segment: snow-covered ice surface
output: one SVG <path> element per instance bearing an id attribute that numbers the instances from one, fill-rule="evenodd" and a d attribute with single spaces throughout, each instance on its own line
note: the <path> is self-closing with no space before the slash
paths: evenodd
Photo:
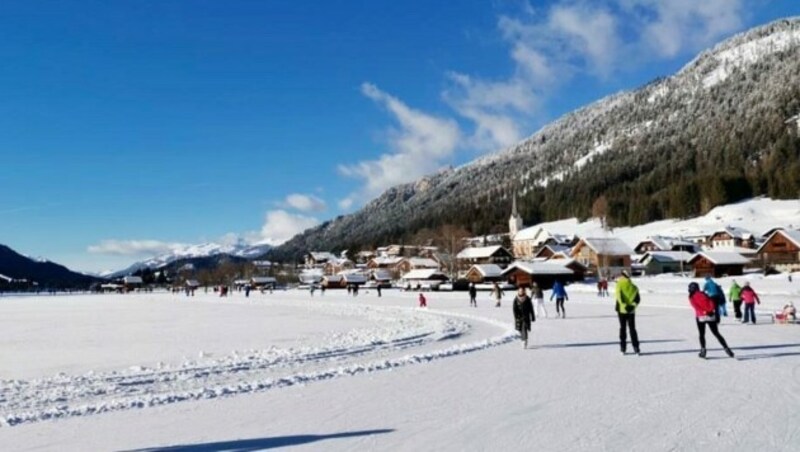
<path id="1" fill-rule="evenodd" d="M 496 310 L 482 293 L 478 308 L 469 308 L 465 293 L 430 293 L 428 310 L 414 309 L 416 294 L 385 291 L 383 299 L 365 291 L 356 299 L 330 291 L 323 297 L 295 291 L 221 299 L 201 294 L 193 298 L 164 294 L 0 298 L 2 373 L 0 385 L 0 450 L 254 450 L 293 446 L 300 450 L 497 450 L 542 448 L 553 450 L 797 450 L 800 438 L 800 326 L 768 324 L 768 312 L 800 297 L 800 282 L 790 283 L 784 276 L 746 276 L 764 299 L 758 325 L 740 325 L 727 318 L 720 329 L 737 353 L 737 360 L 725 359 L 713 337 L 708 337 L 711 360 L 697 359 L 696 329 L 684 293 L 688 278 L 658 277 L 638 279 L 643 299 L 637 321 L 642 342 L 643 356 L 620 356 L 617 344 L 617 320 L 610 300 L 597 298 L 591 285 L 571 285 L 567 319 L 538 319 L 533 330 L 534 349 L 522 350 L 511 329 L 510 292 L 504 306 Z"/>

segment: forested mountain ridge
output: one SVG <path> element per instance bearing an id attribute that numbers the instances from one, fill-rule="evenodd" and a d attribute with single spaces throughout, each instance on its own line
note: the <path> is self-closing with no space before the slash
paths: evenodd
<path id="1" fill-rule="evenodd" d="M 296 259 L 310 249 L 351 250 L 407 239 L 420 229 L 455 223 L 476 234 L 505 231 L 512 195 L 517 192 L 520 212 L 527 224 L 570 217 L 587 218 L 598 199 L 602 199 L 611 225 L 635 225 L 665 218 L 684 218 L 702 214 L 715 206 L 760 194 L 776 198 L 796 198 L 800 192 L 800 143 L 797 124 L 787 120 L 800 113 L 800 18 L 777 21 L 733 37 L 696 57 L 674 76 L 658 79 L 638 89 L 609 96 L 552 122 L 518 145 L 456 168 L 390 189 L 357 212 L 337 218 L 302 233 L 269 253 L 276 260 Z"/>

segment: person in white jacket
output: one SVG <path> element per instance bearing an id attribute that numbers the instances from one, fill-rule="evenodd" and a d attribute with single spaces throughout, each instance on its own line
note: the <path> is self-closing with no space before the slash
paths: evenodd
<path id="1" fill-rule="evenodd" d="M 544 311 L 544 317 L 548 318 L 549 316 L 545 305 L 544 294 L 541 288 L 536 282 L 533 282 L 531 288 L 532 294 L 536 308 L 536 312 L 539 317 L 541 317 Z"/>

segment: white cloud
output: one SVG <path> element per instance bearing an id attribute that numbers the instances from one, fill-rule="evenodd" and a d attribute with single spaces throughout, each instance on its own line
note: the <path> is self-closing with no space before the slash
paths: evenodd
<path id="1" fill-rule="evenodd" d="M 371 197 L 379 194 L 392 186 L 411 181 L 437 170 L 452 156 L 460 140 L 460 131 L 456 122 L 451 119 L 437 117 L 411 108 L 400 100 L 369 83 L 363 83 L 361 89 L 363 94 L 385 108 L 400 126 L 387 132 L 387 142 L 390 152 L 383 154 L 375 160 L 367 160 L 352 164 L 339 165 L 338 169 L 341 175 L 362 180 L 364 185 L 359 197 Z"/>
<path id="2" fill-rule="evenodd" d="M 514 72 L 504 79 L 493 80 L 452 72 L 447 75 L 452 85 L 443 92 L 443 99 L 461 115 L 474 123 L 475 129 L 465 144 L 480 150 L 493 150 L 517 143 L 524 134 L 525 125 L 560 88 L 577 74 L 584 74 L 605 79 L 624 68 L 646 63 L 654 58 L 669 58 L 690 51 L 697 51 L 742 26 L 743 0 L 612 0 L 593 2 L 586 0 L 561 0 L 541 9 L 533 8 L 527 1 L 522 4 L 523 13 L 515 17 L 504 15 L 499 17 L 497 27 L 510 46 L 509 55 L 514 64 Z"/>
<path id="3" fill-rule="evenodd" d="M 134 256 L 157 255 L 171 252 L 175 250 L 186 246 L 185 244 L 172 242 L 166 242 L 155 240 L 111 240 L 102 240 L 99 244 L 89 246 L 87 249 L 88 253 L 96 254 L 127 256 Z"/>
<path id="4" fill-rule="evenodd" d="M 327 206 L 324 200 L 318 197 L 311 195 L 294 193 L 287 196 L 285 200 L 285 204 L 294 209 L 305 212 L 321 212 L 326 210 Z"/>
<path id="5" fill-rule="evenodd" d="M 283 210 L 272 210 L 267 212 L 264 225 L 261 230 L 262 241 L 260 242 L 276 246 L 282 244 L 296 235 L 320 223 L 318 219 L 312 217 L 299 214 L 293 214 Z"/>
<path id="6" fill-rule="evenodd" d="M 725 35 L 741 28 L 743 24 L 744 0 L 672 0 L 668 1 L 648 0 L 621 0 L 624 9 L 638 17 L 644 42 L 653 51 L 663 57 L 673 57 L 687 50 L 698 50 L 714 43 Z"/>
<path id="7" fill-rule="evenodd" d="M 340 200 L 339 199 L 338 205 L 341 210 L 349 210 L 353 205 L 355 201 L 352 197 L 347 197 Z"/>

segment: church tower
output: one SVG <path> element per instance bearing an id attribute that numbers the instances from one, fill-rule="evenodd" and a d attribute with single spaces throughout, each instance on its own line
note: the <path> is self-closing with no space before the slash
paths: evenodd
<path id="1" fill-rule="evenodd" d="M 519 214 L 517 209 L 517 205 L 516 194 L 514 194 L 512 204 L 512 212 L 509 221 L 509 229 L 510 235 L 512 239 L 523 227 L 523 219 Z"/>

